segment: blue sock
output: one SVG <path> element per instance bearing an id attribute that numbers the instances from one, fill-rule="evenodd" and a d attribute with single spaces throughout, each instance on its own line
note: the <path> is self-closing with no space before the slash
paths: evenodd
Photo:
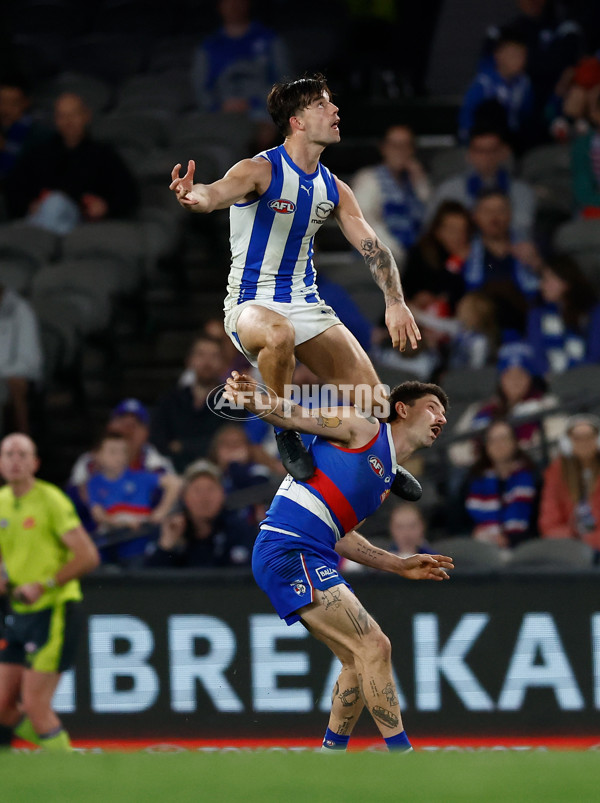
<path id="1" fill-rule="evenodd" d="M 400 752 L 406 752 L 413 749 L 405 731 L 402 732 L 394 736 L 384 739 L 389 751 Z"/>
<path id="2" fill-rule="evenodd" d="M 327 728 L 323 741 L 323 747 L 327 749 L 345 751 L 349 742 L 350 736 L 339 735 Z"/>

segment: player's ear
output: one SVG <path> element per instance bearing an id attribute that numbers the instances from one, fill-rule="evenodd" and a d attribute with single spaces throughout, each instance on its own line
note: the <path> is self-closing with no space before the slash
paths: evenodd
<path id="1" fill-rule="evenodd" d="M 294 115 L 289 120 L 289 124 L 292 132 L 299 130 L 304 130 L 304 123 L 301 117 Z"/>
<path id="2" fill-rule="evenodd" d="M 397 401 L 395 407 L 396 412 L 399 418 L 405 419 L 407 417 L 408 411 L 407 405 L 401 401 Z"/>

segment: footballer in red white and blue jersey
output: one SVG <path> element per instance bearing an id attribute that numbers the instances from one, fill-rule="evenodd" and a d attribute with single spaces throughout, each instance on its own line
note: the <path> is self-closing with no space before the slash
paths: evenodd
<path id="1" fill-rule="evenodd" d="M 378 433 L 364 446 L 352 449 L 337 445 L 319 436 L 315 437 L 309 449 L 315 465 L 315 475 L 307 482 L 297 482 L 289 476 L 283 481 L 262 523 L 253 551 L 253 573 L 258 584 L 269 597 L 280 617 L 290 624 L 300 619 L 294 612 L 313 601 L 315 589 L 325 589 L 340 583 L 348 584 L 338 573 L 339 554 L 334 550 L 336 542 L 379 508 L 389 494 L 397 468 L 395 449 L 389 424 L 381 422 Z"/>

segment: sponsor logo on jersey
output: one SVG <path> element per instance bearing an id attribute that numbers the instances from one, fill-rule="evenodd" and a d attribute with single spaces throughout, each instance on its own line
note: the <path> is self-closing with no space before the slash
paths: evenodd
<path id="1" fill-rule="evenodd" d="M 36 652 L 38 649 L 38 645 L 34 642 L 28 642 L 24 645 L 24 649 L 26 653 L 30 654 Z"/>
<path id="2" fill-rule="evenodd" d="M 334 207 L 334 204 L 330 201 L 324 201 L 319 203 L 316 207 L 315 211 L 316 217 L 312 218 L 311 222 L 319 225 L 323 224 L 330 214 Z"/>
<path id="3" fill-rule="evenodd" d="M 386 489 L 380 496 L 380 500 L 382 504 L 390 493 L 390 489 Z"/>
<path id="4" fill-rule="evenodd" d="M 323 567 L 318 567 L 315 571 L 320 580 L 323 581 L 338 576 L 338 572 L 334 569 L 330 567 L 322 566 Z"/>
<path id="5" fill-rule="evenodd" d="M 289 214 L 293 213 L 296 209 L 295 203 L 289 200 L 280 198 L 281 199 L 273 199 L 268 203 L 268 207 L 272 210 L 277 213 L 284 214 Z"/>
<path id="6" fill-rule="evenodd" d="M 26 529 L 30 529 L 34 527 L 35 527 L 36 522 L 34 517 L 27 517 L 23 522 L 23 528 Z"/>
<path id="7" fill-rule="evenodd" d="M 301 596 L 306 593 L 306 588 L 305 584 L 301 581 L 294 581 L 291 586 L 297 595 Z"/>
<path id="8" fill-rule="evenodd" d="M 4 529 L 8 527 L 9 523 L 9 522 L 7 519 L 3 518 L 4 519 L 0 519 L 0 528 Z"/>
<path id="9" fill-rule="evenodd" d="M 368 460 L 371 467 L 374 472 L 380 477 L 384 477 L 384 467 L 380 459 L 375 455 L 369 455 Z"/>

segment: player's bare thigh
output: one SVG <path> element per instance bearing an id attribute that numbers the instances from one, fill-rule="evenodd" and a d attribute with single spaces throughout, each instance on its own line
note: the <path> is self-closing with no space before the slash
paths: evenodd
<path id="1" fill-rule="evenodd" d="M 344 325 L 336 325 L 331 327 L 296 347 L 296 356 L 302 362 L 323 381 L 337 385 L 344 384 L 354 385 L 363 384 L 374 386 L 380 382 L 374 367 L 365 351 L 351 332 Z"/>
<path id="2" fill-rule="evenodd" d="M 324 590 L 316 590 L 314 602 L 297 611 L 306 627 L 314 636 L 325 643 L 339 656 L 349 652 L 353 655 L 361 651 L 361 644 L 381 634 L 380 627 L 362 605 L 352 591 L 344 584 L 339 584 Z"/>
<path id="3" fill-rule="evenodd" d="M 250 304 L 241 311 L 236 324 L 236 332 L 245 349 L 251 354 L 256 355 L 268 345 L 275 345 L 288 348 L 293 352 L 295 332 L 293 325 L 286 317 L 272 310 L 257 304 Z"/>

